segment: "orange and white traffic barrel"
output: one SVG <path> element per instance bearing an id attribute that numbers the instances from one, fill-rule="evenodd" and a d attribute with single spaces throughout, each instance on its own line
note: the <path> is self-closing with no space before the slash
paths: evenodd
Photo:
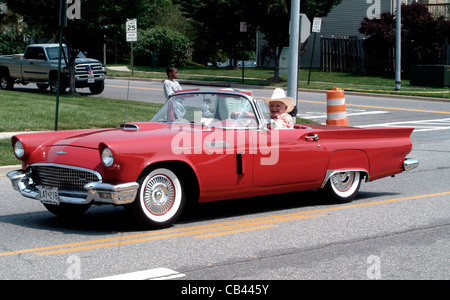
<path id="1" fill-rule="evenodd" d="M 327 125 L 348 126 L 348 119 L 346 116 L 345 93 L 344 90 L 335 87 L 331 90 L 327 92 L 327 118 L 326 123 Z"/>

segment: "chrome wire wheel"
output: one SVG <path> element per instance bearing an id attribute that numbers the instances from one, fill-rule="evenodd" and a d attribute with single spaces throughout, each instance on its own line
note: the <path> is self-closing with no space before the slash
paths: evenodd
<path id="1" fill-rule="evenodd" d="M 149 180 L 145 186 L 144 199 L 145 206 L 149 212 L 155 215 L 162 215 L 168 212 L 172 206 L 176 197 L 174 185 L 170 178 L 164 175 L 156 175 Z"/>
<path id="2" fill-rule="evenodd" d="M 352 192 L 352 187 L 354 187 L 355 179 L 355 177 L 359 177 L 359 173 L 355 172 L 341 172 L 335 174 L 331 176 L 330 180 L 333 187 L 336 191 L 338 193 L 342 193 L 343 195 L 344 196 Z"/>
<path id="3" fill-rule="evenodd" d="M 360 172 L 356 171 L 349 171 L 347 172 L 338 172 L 331 175 L 329 180 L 325 186 L 324 189 L 326 195 L 332 202 L 336 202 L 341 203 L 350 202 L 355 197 L 359 190 L 361 182 L 361 177 Z"/>
<path id="4" fill-rule="evenodd" d="M 146 173 L 139 181 L 140 187 L 137 199 L 133 202 L 132 209 L 136 218 L 140 224 L 150 228 L 163 228 L 171 225 L 179 218 L 184 206 L 185 198 L 183 186 L 181 181 L 175 172 L 169 169 L 163 168 L 159 168 Z"/>

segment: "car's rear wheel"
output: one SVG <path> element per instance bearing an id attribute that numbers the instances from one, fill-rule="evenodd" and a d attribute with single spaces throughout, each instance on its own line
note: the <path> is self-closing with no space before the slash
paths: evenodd
<path id="1" fill-rule="evenodd" d="M 185 199 L 185 193 L 182 182 L 175 172 L 166 168 L 158 168 L 147 172 L 140 178 L 138 182 L 140 186 L 136 200 L 131 205 L 131 209 L 138 222 L 146 228 L 164 228 L 172 225 L 179 217 L 184 207 Z"/>
<path id="2" fill-rule="evenodd" d="M 361 176 L 360 172 L 356 171 L 350 171 L 346 172 L 342 172 L 334 173 L 330 178 L 323 189 L 325 195 L 331 202 L 338 203 L 346 203 L 352 201 L 357 194 L 359 190 L 361 182 Z"/>

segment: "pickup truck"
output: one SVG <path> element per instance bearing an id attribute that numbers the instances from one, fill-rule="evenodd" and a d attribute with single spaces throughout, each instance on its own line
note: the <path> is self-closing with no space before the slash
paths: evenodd
<path id="1" fill-rule="evenodd" d="M 24 54 L 17 54 L 0 56 L 0 89 L 6 90 L 7 89 L 12 90 L 15 83 L 26 84 L 35 82 L 40 90 L 46 90 L 50 85 L 50 91 L 56 93 L 57 88 L 58 68 L 59 44 L 36 44 L 28 46 Z M 75 79 L 77 88 L 82 88 L 89 87 L 92 94 L 99 94 L 103 92 L 104 88 L 104 82 L 106 75 L 106 70 L 104 65 L 99 61 L 94 59 L 86 58 L 84 54 L 80 52 L 76 59 L 75 68 Z M 60 89 L 63 92 L 69 85 L 69 71 L 63 58 L 61 65 L 62 79 Z M 67 49 L 64 45 L 64 50 L 67 54 Z"/>

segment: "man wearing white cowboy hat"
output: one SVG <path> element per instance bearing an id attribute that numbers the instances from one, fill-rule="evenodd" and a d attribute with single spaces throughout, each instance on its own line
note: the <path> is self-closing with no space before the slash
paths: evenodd
<path id="1" fill-rule="evenodd" d="M 265 98 L 265 101 L 268 103 L 270 111 L 270 117 L 271 121 L 269 125 L 271 129 L 290 128 L 294 127 L 292 116 L 288 114 L 295 108 L 294 100 L 290 97 L 287 97 L 283 89 L 277 87 L 273 92 L 271 98 Z"/>

